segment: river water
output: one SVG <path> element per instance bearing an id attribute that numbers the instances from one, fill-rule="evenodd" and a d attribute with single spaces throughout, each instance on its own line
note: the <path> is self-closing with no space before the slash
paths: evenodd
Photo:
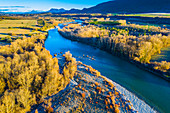
<path id="1" fill-rule="evenodd" d="M 82 62 L 85 64 L 90 65 L 101 72 L 101 74 L 107 77 L 117 83 L 121 85 L 133 93 L 157 110 L 161 112 L 165 112 L 166 113 L 170 112 L 170 106 L 169 108 L 170 102 L 170 83 L 150 73 L 140 69 L 126 61 L 121 59 L 106 52 L 90 46 L 78 42 L 74 42 L 64 38 L 58 33 L 57 29 L 51 29 L 53 30 L 49 30 L 49 35 L 45 42 L 45 48 L 50 51 L 51 55 L 54 55 L 55 53 L 64 52 L 70 51 L 77 60 Z M 90 59 L 89 57 L 84 57 L 87 56 L 94 57 L 95 60 Z"/>

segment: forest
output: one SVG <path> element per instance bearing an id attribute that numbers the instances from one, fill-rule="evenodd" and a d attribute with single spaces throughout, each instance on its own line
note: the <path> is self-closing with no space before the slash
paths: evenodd
<path id="1" fill-rule="evenodd" d="M 66 53 L 65 56 L 66 60 L 66 64 L 63 68 L 63 72 L 61 69 L 61 74 L 59 67 L 58 60 L 57 58 L 53 58 L 50 54 L 43 46 L 46 35 L 39 34 L 41 35 L 34 35 L 30 37 L 32 38 L 27 38 L 19 39 L 11 43 L 11 45 L 1 46 L 0 49 L 0 112 L 3 113 L 20 113 L 27 112 L 31 110 L 31 106 L 41 103 L 46 96 L 49 96 L 56 93 L 65 88 L 71 78 L 73 77 L 76 70 L 76 63 L 75 59 L 72 58 L 70 53 Z"/>

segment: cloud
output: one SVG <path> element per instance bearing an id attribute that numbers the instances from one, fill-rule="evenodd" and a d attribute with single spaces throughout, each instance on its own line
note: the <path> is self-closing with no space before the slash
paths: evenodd
<path id="1" fill-rule="evenodd" d="M 0 12 L 21 12 L 26 11 L 32 7 L 24 6 L 0 6 Z"/>
<path id="2" fill-rule="evenodd" d="M 0 6 L 0 8 L 29 8 L 26 6 Z"/>
<path id="3" fill-rule="evenodd" d="M 18 11 L 18 9 L 0 9 L 0 12 L 9 12 Z"/>
<path id="4" fill-rule="evenodd" d="M 11 9 L 0 9 L 0 12 L 9 11 Z"/>

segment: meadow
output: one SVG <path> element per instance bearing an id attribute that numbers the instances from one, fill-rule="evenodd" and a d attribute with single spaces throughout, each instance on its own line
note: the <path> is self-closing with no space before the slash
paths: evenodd
<path id="1" fill-rule="evenodd" d="M 0 23 L 0 28 L 6 28 L 6 29 L 14 27 L 36 27 L 37 23 L 37 20 L 1 20 Z"/>

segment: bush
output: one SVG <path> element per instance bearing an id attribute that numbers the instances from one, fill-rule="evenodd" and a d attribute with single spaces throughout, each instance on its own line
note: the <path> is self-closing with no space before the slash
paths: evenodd
<path id="1" fill-rule="evenodd" d="M 72 79 L 74 75 L 77 70 L 77 63 L 75 58 L 72 58 L 72 54 L 69 52 L 67 52 L 63 55 L 65 56 L 65 61 L 66 59 L 67 64 L 65 64 L 63 71 L 64 76 L 67 78 L 71 77 L 70 78 Z M 71 76 L 68 76 L 69 75 Z"/>

